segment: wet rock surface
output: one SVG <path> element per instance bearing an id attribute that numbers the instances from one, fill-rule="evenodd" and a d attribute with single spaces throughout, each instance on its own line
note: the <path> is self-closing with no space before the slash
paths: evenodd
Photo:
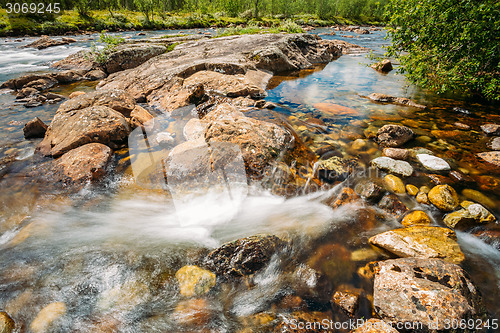
<path id="1" fill-rule="evenodd" d="M 458 194 L 456 192 L 454 188 L 448 185 L 437 185 L 430 190 L 428 194 L 428 198 L 431 203 L 441 210 L 446 211 L 451 211 L 456 208 L 459 204 Z"/>
<path id="2" fill-rule="evenodd" d="M 68 38 L 63 38 L 60 40 L 51 39 L 50 37 L 46 36 L 42 36 L 42 37 L 31 43 L 23 47 L 28 48 L 36 48 L 39 50 L 44 49 L 50 47 L 62 45 L 66 45 L 76 41 L 76 40 Z"/>
<path id="3" fill-rule="evenodd" d="M 382 146 L 389 147 L 399 147 L 403 145 L 409 141 L 414 138 L 414 132 L 409 128 L 405 126 L 397 125 L 389 124 L 391 125 L 385 125 L 378 130 L 377 134 L 377 138 L 379 142 Z"/>
<path id="4" fill-rule="evenodd" d="M 98 143 L 89 143 L 69 151 L 64 154 L 58 159 L 49 161 L 42 164 L 38 167 L 31 171 L 29 175 L 34 177 L 39 182 L 44 181 L 53 184 L 60 184 L 66 186 L 70 186 L 76 190 L 88 182 L 95 183 L 103 179 L 107 172 L 107 168 L 113 154 L 112 150 L 108 146 Z"/>
<path id="5" fill-rule="evenodd" d="M 377 168 L 388 172 L 407 177 L 412 175 L 413 171 L 413 167 L 409 163 L 405 161 L 396 160 L 388 157 L 378 157 L 371 161 L 371 165 L 377 167 Z"/>
<path id="6" fill-rule="evenodd" d="M 3 333 L 11 333 L 14 331 L 15 327 L 15 323 L 13 319 L 9 316 L 9 314 L 3 311 L 1 312 L 0 313 L 0 332 Z"/>
<path id="7" fill-rule="evenodd" d="M 294 35 L 250 35 L 234 36 L 190 42 L 179 45 L 173 51 L 157 57 L 133 69 L 117 73 L 100 83 L 99 87 L 106 88 L 118 88 L 127 90 L 136 101 L 146 101 L 151 102 L 173 98 L 170 88 L 176 84 L 183 84 L 186 79 L 200 71 L 216 72 L 222 75 L 242 75 L 248 79 L 256 77 L 249 86 L 254 86 L 263 90 L 271 76 L 263 74 L 263 69 L 276 73 L 281 71 L 294 70 L 308 68 L 317 63 L 327 63 L 342 52 L 333 42 L 321 40 L 314 36 L 302 34 Z M 247 94 L 252 94 L 250 89 Z"/>
<path id="8" fill-rule="evenodd" d="M 376 312 L 383 320 L 391 323 L 404 322 L 418 322 L 424 324 L 424 331 L 444 330 L 445 326 L 445 320 L 463 320 L 471 318 L 479 318 L 482 310 L 479 293 L 466 274 L 459 266 L 439 259 L 427 259 L 407 258 L 379 262 L 379 269 L 375 277 L 374 286 L 374 307 Z"/>
<path id="9" fill-rule="evenodd" d="M 414 226 L 405 228 L 391 230 L 377 235 L 369 239 L 369 242 L 401 257 L 441 258 L 449 262 L 456 263 L 461 263 L 465 258 L 457 242 L 456 236 L 454 231 L 446 228 L 422 226 Z"/>
<path id="10" fill-rule="evenodd" d="M 211 288 L 215 286 L 216 280 L 215 274 L 207 270 L 205 270 L 197 266 L 184 266 L 176 272 L 176 278 L 179 284 L 180 291 L 181 295 L 188 297 L 202 295 L 207 293 Z"/>
<path id="11" fill-rule="evenodd" d="M 43 154 L 57 157 L 73 149 L 85 144 L 95 142 L 110 145 L 115 145 L 123 142 L 126 140 L 130 130 L 127 122 L 123 115 L 106 106 L 95 106 L 67 112 L 58 112 L 53 119 L 47 130 L 45 137 L 36 150 Z"/>
<path id="12" fill-rule="evenodd" d="M 24 136 L 26 139 L 33 138 L 43 138 L 47 129 L 48 126 L 41 120 L 37 117 L 36 117 L 24 125 L 23 130 Z"/>
<path id="13" fill-rule="evenodd" d="M 500 151 L 494 151 L 490 152 L 486 152 L 477 154 L 477 156 L 486 162 L 498 168 L 500 168 Z"/>
<path id="14" fill-rule="evenodd" d="M 226 278 L 233 276 L 244 276 L 252 274 L 263 268 L 270 260 L 272 256 L 285 246 L 285 242 L 276 236 L 268 235 L 259 235 L 240 239 L 224 244 L 220 247 L 209 253 L 205 261 L 205 265 L 219 276 Z"/>

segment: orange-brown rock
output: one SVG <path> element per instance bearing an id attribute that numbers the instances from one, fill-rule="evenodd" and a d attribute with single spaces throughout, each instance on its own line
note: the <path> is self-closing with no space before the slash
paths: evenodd
<path id="1" fill-rule="evenodd" d="M 58 112 L 54 117 L 45 135 L 44 139 L 36 149 L 43 154 L 57 157 L 73 149 L 88 143 L 96 142 L 111 145 L 122 143 L 126 140 L 130 130 L 129 126 L 123 115 L 106 106 L 96 106 L 67 112 Z"/>
<path id="2" fill-rule="evenodd" d="M 334 116 L 359 116 L 360 112 L 354 109 L 344 106 L 332 103 L 324 102 L 320 103 L 313 104 L 313 107 L 329 115 Z"/>
<path id="3" fill-rule="evenodd" d="M 438 259 L 427 259 L 407 258 L 379 262 L 379 269 L 374 282 L 374 308 L 378 316 L 385 321 L 394 324 L 408 322 L 413 323 L 417 322 L 423 325 L 423 331 L 442 331 L 445 327 L 445 323 L 455 321 L 461 322 L 470 319 L 478 318 L 482 315 L 480 295 L 462 268 L 457 265 Z"/>
<path id="4" fill-rule="evenodd" d="M 344 187 L 341 191 L 337 196 L 332 198 L 327 201 L 327 205 L 328 205 L 334 209 L 339 207 L 356 201 L 360 199 L 360 198 L 354 190 L 348 187 Z"/>

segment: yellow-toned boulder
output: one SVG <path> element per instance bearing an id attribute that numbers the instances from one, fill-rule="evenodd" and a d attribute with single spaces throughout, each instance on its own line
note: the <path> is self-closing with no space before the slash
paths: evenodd
<path id="1" fill-rule="evenodd" d="M 184 266 L 176 272 L 176 278 L 179 284 L 180 289 L 180 293 L 184 296 L 188 297 L 202 295 L 208 292 L 216 283 L 216 275 L 210 271 L 201 268 L 197 266 Z"/>
<path id="2" fill-rule="evenodd" d="M 405 186 L 403 182 L 399 177 L 392 175 L 388 174 L 390 175 L 385 176 L 384 181 L 388 189 L 395 193 L 401 194 L 406 193 Z"/>
<path id="3" fill-rule="evenodd" d="M 427 225 L 431 224 L 431 220 L 429 217 L 425 212 L 421 211 L 413 211 L 404 217 L 401 223 L 402 223 L 403 226 L 407 227 L 415 225 Z"/>
<path id="4" fill-rule="evenodd" d="M 459 204 L 459 200 L 458 195 L 454 188 L 448 185 L 437 185 L 430 190 L 428 194 L 428 198 L 430 202 L 438 208 L 443 211 L 451 211 L 455 209 Z"/>

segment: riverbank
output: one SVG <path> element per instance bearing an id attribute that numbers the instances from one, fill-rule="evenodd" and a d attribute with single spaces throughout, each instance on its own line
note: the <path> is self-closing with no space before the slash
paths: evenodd
<path id="1" fill-rule="evenodd" d="M 80 34 L 88 32 L 116 31 L 180 29 L 204 28 L 213 27 L 217 28 L 236 27 L 254 27 L 277 28 L 292 23 L 296 24 L 302 27 L 323 27 L 335 25 L 381 25 L 382 22 L 373 21 L 353 20 L 340 17 L 336 17 L 330 20 L 322 20 L 313 15 L 299 15 L 286 18 L 263 17 L 256 20 L 250 17 L 230 17 L 213 14 L 187 13 L 155 13 L 152 20 L 146 20 L 142 13 L 122 10 L 111 13 L 103 10 L 97 11 L 92 11 L 88 18 L 81 18 L 75 10 L 63 11 L 62 14 L 44 18 L 36 16 L 30 17 L 7 14 L 6 9 L 0 9 L 0 37 L 11 36 L 25 36 L 75 34 Z"/>

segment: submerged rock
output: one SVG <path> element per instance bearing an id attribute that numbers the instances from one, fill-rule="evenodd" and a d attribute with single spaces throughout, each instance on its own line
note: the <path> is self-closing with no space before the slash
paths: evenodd
<path id="1" fill-rule="evenodd" d="M 479 157 L 483 160 L 497 167 L 500 167 L 500 151 L 490 151 L 492 152 L 488 152 L 478 153 L 477 156 Z"/>
<path id="2" fill-rule="evenodd" d="M 408 209 L 404 203 L 400 201 L 397 195 L 390 193 L 388 193 L 381 199 L 378 205 L 379 207 L 395 218 L 398 219 L 403 216 L 407 211 L 408 213 Z"/>
<path id="3" fill-rule="evenodd" d="M 202 327 L 207 325 L 210 321 L 214 315 L 214 311 L 211 308 L 210 304 L 208 300 L 203 298 L 193 298 L 195 299 L 184 300 L 179 302 L 172 314 L 172 318 L 178 325 L 192 327 Z"/>
<path id="4" fill-rule="evenodd" d="M 322 112 L 323 112 L 328 115 L 335 116 L 348 116 L 355 117 L 360 115 L 360 112 L 354 109 L 344 106 L 332 103 L 324 102 L 320 103 L 317 103 L 313 104 L 313 107 Z"/>
<path id="5" fill-rule="evenodd" d="M 413 172 L 413 168 L 408 162 L 404 161 L 397 160 L 387 157 L 377 157 L 370 162 L 371 164 L 379 169 L 392 173 L 407 177 L 411 176 Z"/>
<path id="6" fill-rule="evenodd" d="M 488 147 L 493 150 L 495 151 L 499 151 L 500 149 L 500 137 L 495 137 L 489 142 L 488 143 Z"/>
<path id="7" fill-rule="evenodd" d="M 281 249 L 286 243 L 279 238 L 272 235 L 257 235 L 255 236 L 247 237 L 223 244 L 222 246 L 209 253 L 205 261 L 205 265 L 219 276 L 226 278 L 233 276 L 243 276 L 253 274 L 262 268 L 270 261 L 271 257 Z"/>
<path id="8" fill-rule="evenodd" d="M 88 143 L 96 142 L 111 145 L 124 142 L 126 140 L 130 130 L 127 122 L 123 115 L 106 106 L 94 106 L 68 112 L 58 112 L 53 119 L 47 131 L 44 139 L 36 149 L 43 154 L 57 157 L 73 149 Z"/>
<path id="9" fill-rule="evenodd" d="M 371 100 L 375 102 L 383 103 L 387 103 L 406 106 L 418 108 L 423 109 L 427 108 L 426 107 L 425 105 L 421 105 L 407 98 L 399 97 L 395 97 L 388 95 L 377 93 L 372 93 L 367 97 Z"/>
<path id="10" fill-rule="evenodd" d="M 15 323 L 14 321 L 6 312 L 2 311 L 0 313 L 0 333 L 11 333 L 14 331 L 15 327 Z"/>
<path id="11" fill-rule="evenodd" d="M 30 329 L 35 333 L 42 333 L 48 331 L 53 322 L 60 318 L 66 313 L 67 309 L 65 303 L 61 302 L 55 302 L 49 304 L 42 309 L 37 315 L 30 325 Z"/>
<path id="12" fill-rule="evenodd" d="M 317 162 L 316 169 L 316 173 L 319 179 L 329 182 L 342 181 L 348 178 L 356 169 L 359 165 L 356 160 L 350 159 L 350 160 L 342 158 L 343 157 L 334 156 L 326 160 L 321 160 Z"/>
<path id="13" fill-rule="evenodd" d="M 340 308 L 344 311 L 350 316 L 353 316 L 357 309 L 359 305 L 359 295 L 348 291 L 336 291 L 332 297 L 332 303 L 336 304 Z"/>
<path id="14" fill-rule="evenodd" d="M 400 160 L 404 160 L 408 159 L 410 152 L 409 154 L 409 150 L 400 148 L 384 148 L 383 151 L 383 155 L 393 159 Z"/>
<path id="15" fill-rule="evenodd" d="M 452 186 L 446 185 L 437 185 L 430 190 L 428 194 L 428 198 L 431 203 L 441 210 L 446 211 L 451 211 L 455 209 L 459 204 L 458 195 Z"/>
<path id="16" fill-rule="evenodd" d="M 375 201 L 381 198 L 384 192 L 384 191 L 381 186 L 371 181 L 363 181 L 365 182 L 358 183 L 355 188 L 356 193 L 360 195 L 363 199 L 370 201 Z"/>
<path id="17" fill-rule="evenodd" d="M 465 258 L 460 248 L 454 231 L 447 228 L 423 226 L 412 226 L 410 227 L 391 230 L 377 235 L 370 238 L 369 242 L 401 257 L 439 258 L 454 263 L 461 263 Z"/>
<path id="18" fill-rule="evenodd" d="M 403 145 L 414 137 L 414 133 L 409 127 L 399 125 L 389 124 L 384 126 L 378 130 L 377 135 L 378 142 L 383 146 L 388 147 L 399 147 Z"/>
<path id="19" fill-rule="evenodd" d="M 215 286 L 216 280 L 216 275 L 209 271 L 201 268 L 197 266 L 184 266 L 176 272 L 175 276 L 179 284 L 180 291 L 181 295 L 188 297 L 195 296 L 199 296 L 207 293 L 211 288 Z"/>
<path id="20" fill-rule="evenodd" d="M 446 171 L 451 169 L 450 165 L 444 160 L 438 157 L 426 154 L 417 154 L 416 157 L 423 166 L 427 169 L 433 171 Z"/>
<path id="21" fill-rule="evenodd" d="M 353 202 L 359 199 L 359 197 L 354 190 L 348 187 L 344 187 L 338 195 L 334 196 L 328 200 L 327 200 L 326 204 L 335 209 L 342 206 Z"/>
<path id="22" fill-rule="evenodd" d="M 406 258 L 379 262 L 379 270 L 375 276 L 374 287 L 374 308 L 377 315 L 385 321 L 393 324 L 398 323 L 419 323 L 423 325 L 423 332 L 432 332 L 444 330 L 446 322 L 463 322 L 469 319 L 479 318 L 482 313 L 482 307 L 479 293 L 466 274 L 459 266 L 439 259 L 428 259 Z"/>
<path id="23" fill-rule="evenodd" d="M 26 139 L 33 138 L 43 138 L 45 135 L 48 126 L 41 120 L 37 117 L 36 117 L 24 125 L 23 130 L 24 136 Z"/>
<path id="24" fill-rule="evenodd" d="M 482 125 L 481 128 L 483 131 L 485 133 L 489 135 L 500 135 L 500 125 L 498 124 L 484 124 L 486 125 Z"/>
<path id="25" fill-rule="evenodd" d="M 389 59 L 385 59 L 381 61 L 373 64 L 370 67 L 378 71 L 386 73 L 390 72 L 393 68 L 391 61 Z"/>
<path id="26" fill-rule="evenodd" d="M 407 184 L 405 188 L 406 188 L 407 193 L 412 196 L 416 196 L 418 194 L 419 190 L 417 187 L 411 184 Z"/>

